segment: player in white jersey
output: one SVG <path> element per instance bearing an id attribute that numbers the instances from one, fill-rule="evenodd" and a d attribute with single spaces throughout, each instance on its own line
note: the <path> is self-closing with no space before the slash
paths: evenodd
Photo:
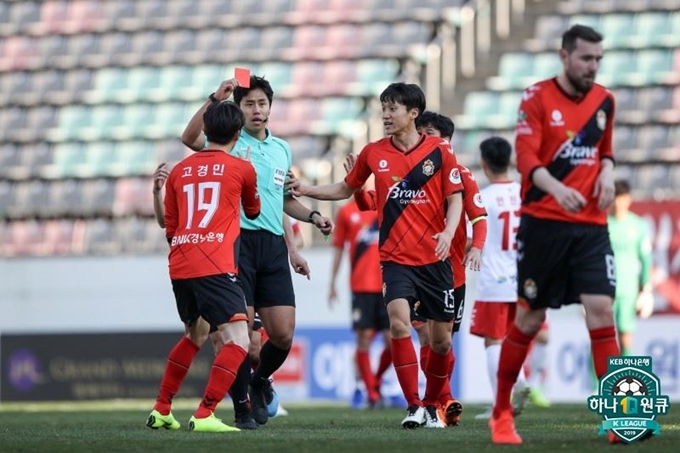
<path id="1" fill-rule="evenodd" d="M 491 184 L 480 191 L 487 210 L 487 239 L 482 253 L 481 266 L 477 279 L 475 304 L 472 313 L 470 333 L 484 338 L 488 373 L 494 397 L 497 389 L 497 375 L 500 356 L 501 342 L 514 321 L 517 298 L 517 252 L 516 235 L 520 218 L 520 184 L 510 178 L 508 172 L 511 154 L 511 144 L 501 137 L 490 137 L 480 144 L 483 171 Z M 516 414 L 522 411 L 530 392 L 530 388 L 521 372 L 512 396 Z M 478 415 L 477 419 L 489 418 L 491 414 L 490 410 Z"/>

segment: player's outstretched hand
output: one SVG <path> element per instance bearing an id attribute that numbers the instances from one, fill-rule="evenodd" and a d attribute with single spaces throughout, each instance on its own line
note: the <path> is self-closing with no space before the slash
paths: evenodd
<path id="1" fill-rule="evenodd" d="M 481 267 L 481 250 L 475 247 L 471 247 L 467 253 L 464 259 L 464 267 L 468 268 L 474 271 L 479 271 Z"/>
<path id="2" fill-rule="evenodd" d="M 319 230 L 322 234 L 326 235 L 330 235 L 334 230 L 334 226 L 335 228 L 334 222 L 330 218 L 319 215 L 315 215 L 312 220 L 314 224 Z"/>
<path id="3" fill-rule="evenodd" d="M 239 86 L 237 79 L 233 78 L 231 79 L 225 80 L 221 82 L 214 95 L 218 100 L 223 101 L 228 99 L 236 88 Z"/>
<path id="4" fill-rule="evenodd" d="M 356 157 L 353 153 L 349 153 L 346 157 L 343 163 L 343 167 L 348 174 L 354 166 L 356 162 Z"/>
<path id="5" fill-rule="evenodd" d="M 602 169 L 595 184 L 593 196 L 598 198 L 598 208 L 601 210 L 606 210 L 611 206 L 615 198 L 614 175 L 612 170 L 607 167 Z"/>
<path id="6" fill-rule="evenodd" d="M 163 187 L 169 175 L 169 171 L 166 163 L 160 163 L 156 169 L 153 174 L 153 189 L 154 193 L 158 193 Z"/>
<path id="7" fill-rule="evenodd" d="M 445 231 L 443 231 L 432 236 L 437 242 L 435 249 L 435 253 L 438 258 L 443 261 L 449 256 L 449 252 L 451 243 L 453 237 L 452 234 Z"/>
<path id="8" fill-rule="evenodd" d="M 569 212 L 576 213 L 582 210 L 588 202 L 579 191 L 566 185 L 560 184 L 559 189 L 554 192 L 553 195 L 560 206 Z"/>
<path id="9" fill-rule="evenodd" d="M 338 301 L 336 288 L 334 284 L 331 284 L 329 291 L 328 298 L 328 305 L 331 310 Z"/>
<path id="10" fill-rule="evenodd" d="M 298 274 L 305 276 L 309 281 L 311 278 L 311 273 L 307 261 L 296 251 L 289 253 L 289 257 L 290 263 L 294 271 Z"/>
<path id="11" fill-rule="evenodd" d="M 287 175 L 287 178 L 284 184 L 284 190 L 292 195 L 297 197 L 305 195 L 305 187 L 299 179 L 295 176 L 293 172 L 289 171 Z"/>

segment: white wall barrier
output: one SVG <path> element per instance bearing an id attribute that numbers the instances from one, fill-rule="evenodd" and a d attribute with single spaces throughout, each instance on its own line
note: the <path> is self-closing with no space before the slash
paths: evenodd
<path id="1" fill-rule="evenodd" d="M 181 332 L 168 276 L 166 258 L 162 256 L 103 257 L 0 260 L 0 334 L 93 333 L 116 333 Z M 298 308 L 298 346 L 278 376 L 282 392 L 291 399 L 325 398 L 347 400 L 354 388 L 353 335 L 350 329 L 350 301 L 347 285 L 339 284 L 340 302 L 332 310 L 327 306 L 327 296 L 331 257 L 330 248 L 303 251 L 312 269 L 312 281 L 294 275 Z M 586 330 L 579 311 L 570 308 L 550 312 L 551 333 L 547 388 L 548 396 L 554 401 L 584 402 L 590 391 L 589 344 Z M 655 317 L 639 323 L 634 353 L 653 356 L 653 370 L 661 379 L 663 393 L 676 400 L 680 397 L 680 316 Z M 458 376 L 454 378 L 454 391 L 466 402 L 491 401 L 482 340 L 467 333 L 474 294 L 474 273 L 469 276 L 466 316 L 461 332 L 456 339 Z M 339 282 L 347 282 L 347 270 L 343 266 Z M 399 390 L 391 376 L 389 392 Z M 376 361 L 380 346 L 375 344 L 372 358 Z M 6 377 L 7 363 L 3 363 L 2 375 Z"/>

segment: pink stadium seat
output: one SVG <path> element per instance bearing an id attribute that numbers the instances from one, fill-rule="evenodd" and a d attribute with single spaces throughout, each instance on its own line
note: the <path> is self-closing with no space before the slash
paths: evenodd
<path id="1" fill-rule="evenodd" d="M 71 220 L 52 220 L 45 222 L 45 249 L 44 251 L 46 255 L 67 255 L 71 253 L 74 228 L 74 222 Z"/>
<path id="2" fill-rule="evenodd" d="M 340 61 L 328 61 L 324 66 L 323 79 L 326 90 L 326 94 L 331 95 L 341 95 L 345 93 L 348 86 L 357 81 L 357 76 L 356 63 L 352 61 Z"/>
<path id="3" fill-rule="evenodd" d="M 327 56 L 335 58 L 349 58 L 356 54 L 356 47 L 360 45 L 360 41 L 361 35 L 360 31 L 361 27 L 354 24 L 340 24 L 329 27 L 326 39 Z"/>
<path id="4" fill-rule="evenodd" d="M 320 54 L 319 49 L 325 46 L 326 32 L 326 27 L 315 25 L 302 25 L 304 26 L 299 26 L 294 29 L 293 44 L 294 56 L 298 59 L 304 60 L 306 58 L 310 58 Z"/>
<path id="5" fill-rule="evenodd" d="M 292 83 L 289 91 L 291 96 L 316 96 L 323 92 L 323 63 L 317 62 L 297 62 L 293 68 L 292 77 Z"/>
<path id="6" fill-rule="evenodd" d="M 69 5 L 68 18 L 69 20 L 67 29 L 71 32 L 90 32 L 95 30 L 103 23 L 103 10 L 97 0 L 70 0 Z"/>
<path id="7" fill-rule="evenodd" d="M 43 224 L 35 220 L 28 221 L 19 221 L 11 223 L 10 243 L 8 245 L 9 251 L 8 255 L 13 256 L 29 255 L 32 256 L 45 254 L 43 251 L 45 243 L 45 230 Z"/>
<path id="8" fill-rule="evenodd" d="M 41 31 L 46 34 L 60 33 L 64 31 L 68 16 L 69 2 L 62 0 L 49 0 L 42 3 L 40 13 Z"/>

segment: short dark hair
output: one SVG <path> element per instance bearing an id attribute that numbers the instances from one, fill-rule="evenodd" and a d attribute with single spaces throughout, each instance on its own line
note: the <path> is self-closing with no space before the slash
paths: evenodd
<path id="1" fill-rule="evenodd" d="M 426 105 L 425 95 L 421 88 L 415 84 L 408 84 L 401 82 L 397 82 L 389 85 L 380 95 L 380 101 L 384 103 L 386 102 L 399 103 L 405 106 L 409 111 L 414 108 L 418 109 L 419 117 L 425 111 Z"/>
<path id="2" fill-rule="evenodd" d="M 204 131 L 208 142 L 216 143 L 221 145 L 225 145 L 233 141 L 238 135 L 245 122 L 245 118 L 242 111 L 235 103 L 228 101 L 217 101 L 208 106 L 203 115 Z"/>
<path id="3" fill-rule="evenodd" d="M 615 181 L 614 185 L 615 191 L 615 196 L 625 195 L 631 193 L 631 187 L 629 181 L 624 179 L 620 179 Z"/>
<path id="4" fill-rule="evenodd" d="M 492 136 L 482 141 L 479 146 L 480 147 L 482 160 L 486 163 L 492 173 L 497 174 L 507 171 L 510 163 L 512 148 L 509 142 L 502 137 L 496 136 Z"/>
<path id="5" fill-rule="evenodd" d="M 248 88 L 240 87 L 240 86 L 235 89 L 233 94 L 235 103 L 240 106 L 241 101 L 243 97 L 247 95 L 251 91 L 257 89 L 261 89 L 264 93 L 268 100 L 270 105 L 272 104 L 274 92 L 269 82 L 265 78 L 253 75 L 251 75 L 250 80 L 250 85 Z"/>
<path id="6" fill-rule="evenodd" d="M 455 126 L 452 120 L 448 117 L 432 111 L 424 111 L 416 120 L 416 127 L 419 128 L 430 126 L 439 131 L 443 137 L 453 137 Z"/>
<path id="7" fill-rule="evenodd" d="M 562 49 L 564 49 L 570 53 L 576 48 L 576 42 L 578 38 L 591 43 L 600 43 L 603 39 L 603 35 L 592 28 L 584 25 L 576 24 L 567 30 L 562 36 Z"/>

